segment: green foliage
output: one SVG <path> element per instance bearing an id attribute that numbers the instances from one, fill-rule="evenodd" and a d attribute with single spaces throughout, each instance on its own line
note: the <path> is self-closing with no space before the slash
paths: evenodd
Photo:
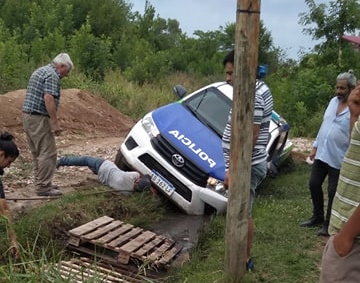
<path id="1" fill-rule="evenodd" d="M 146 83 L 157 82 L 172 72 L 186 72 L 208 76 L 213 76 L 223 72 L 221 63 L 225 50 L 232 48 L 234 40 L 235 24 L 229 24 L 217 31 L 204 32 L 196 31 L 193 37 L 189 37 L 181 31 L 179 22 L 175 19 L 163 19 L 157 15 L 154 7 L 146 0 L 143 14 L 131 12 L 131 4 L 121 0 L 97 0 L 93 1 L 77 0 L 35 0 L 23 2 L 17 1 L 3 0 L 0 9 L 0 18 L 4 23 L 4 29 L 7 33 L 7 39 L 21 49 L 23 58 L 18 62 L 27 70 L 32 70 L 42 64 L 46 64 L 58 53 L 62 51 L 69 52 L 78 71 L 85 74 L 91 80 L 102 82 L 107 72 L 114 70 L 122 72 L 131 81 L 141 85 Z M 266 58 L 264 64 L 277 61 L 269 58 L 277 55 L 272 45 L 271 36 L 263 26 L 264 34 L 261 47 L 262 58 Z M 9 74 L 13 77 L 20 76 L 19 72 Z M 9 78 L 17 82 L 18 78 Z M 27 76 L 32 72 L 28 71 Z"/>
<path id="2" fill-rule="evenodd" d="M 65 45 L 66 40 L 58 29 L 55 29 L 54 32 L 48 33 L 45 37 L 37 36 L 34 37 L 29 51 L 29 56 L 31 59 L 37 66 L 43 64 L 48 64 L 51 60 L 53 58 L 58 54 L 53 52 L 55 50 L 59 50 L 63 51 L 66 50 Z M 44 56 L 44 54 L 48 54 L 48 56 Z"/>
<path id="3" fill-rule="evenodd" d="M 187 88 L 189 93 L 194 90 L 199 88 L 209 82 L 198 76 L 191 76 L 182 73 L 178 73 L 161 78 L 157 84 L 145 84 L 140 86 L 129 81 L 123 76 L 117 72 L 111 72 L 107 74 L 104 82 L 100 84 L 86 80 L 86 78 L 76 75 L 76 79 L 72 76 L 65 80 L 65 81 L 69 87 L 75 87 L 78 85 L 83 85 L 83 89 L 102 97 L 110 104 L 121 111 L 124 114 L 136 119 L 142 118 L 142 116 L 156 108 L 177 100 L 177 98 L 172 91 L 173 87 L 177 84 L 182 84 Z"/>
<path id="4" fill-rule="evenodd" d="M 28 78 L 35 68 L 49 63 L 54 56 L 60 52 L 69 52 L 75 64 L 75 69 L 69 77 L 63 81 L 62 87 L 92 89 L 107 99 L 111 104 L 132 117 L 137 118 L 152 107 L 170 101 L 168 93 L 163 94 L 163 90 L 171 89 L 166 78 L 174 74 L 185 73 L 199 80 L 199 85 L 225 79 L 222 61 L 228 50 L 234 48 L 235 23 L 228 23 L 215 31 L 195 31 L 192 36 L 182 33 L 178 20 L 161 18 L 149 1 L 145 1 L 143 13 L 130 11 L 132 5 L 123 0 L 33 0 L 29 1 L 9 0 L 2 0 L 0 7 L 0 93 L 26 87 Z M 267 65 L 270 73 L 266 79 L 274 96 L 275 110 L 285 117 L 292 127 L 292 135 L 314 135 L 320 125 L 321 115 L 334 92 L 333 85 L 337 74 L 353 68 L 355 75 L 360 76 L 360 54 L 352 44 L 341 39 L 343 33 L 353 33 L 360 28 L 360 5 L 357 0 L 330 1 L 329 7 L 324 4 L 317 5 L 314 0 L 305 0 L 310 12 L 301 14 L 300 22 L 304 27 L 304 31 L 315 39 L 322 40 L 311 53 L 302 53 L 300 62 L 287 59 L 284 51 L 273 45 L 272 35 L 266 28 L 266 23 L 260 21 L 259 56 L 259 63 Z M 118 73 L 122 84 L 109 82 L 109 78 L 118 76 L 114 73 Z M 138 86 L 145 86 L 153 95 L 144 94 L 144 90 L 139 90 Z M 133 82 L 136 86 L 128 88 Z"/>
<path id="5" fill-rule="evenodd" d="M 14 38 L 10 38 L 8 39 L 0 39 L 0 87 L 0 93 L 4 93 L 18 88 L 24 88 L 26 82 L 28 78 L 27 65 L 23 66 L 22 63 L 26 58 L 24 52 L 24 46 L 16 44 Z M 23 72 L 19 72 L 20 69 Z"/>
<path id="6" fill-rule="evenodd" d="M 169 52 L 167 51 L 160 51 L 156 53 L 148 53 L 143 56 L 135 58 L 133 66 L 129 66 L 124 72 L 124 74 L 130 81 L 134 81 L 140 85 L 142 85 L 146 82 L 157 82 L 161 77 L 166 76 L 169 71 L 170 67 L 169 60 L 168 62 Z"/>
<path id="7" fill-rule="evenodd" d="M 110 51 L 111 41 L 105 38 L 98 38 L 94 36 L 91 32 L 91 27 L 88 21 L 85 25 L 80 28 L 78 32 L 75 33 L 71 40 L 71 53 L 74 59 L 75 63 L 74 63 L 87 77 L 96 81 L 103 81 L 105 76 L 105 72 L 110 69 L 110 63 L 109 58 L 111 58 Z"/>
<path id="8" fill-rule="evenodd" d="M 304 33 L 311 35 L 314 40 L 322 40 L 324 41 L 315 47 L 315 51 L 322 55 L 318 58 L 320 64 L 326 64 L 335 63 L 341 66 L 342 62 L 342 49 L 345 44 L 341 38 L 343 34 L 354 34 L 360 27 L 360 3 L 356 0 L 338 0 L 329 2 L 329 7 L 322 3 L 317 6 L 314 0 L 306 0 L 305 2 L 308 6 L 310 11 L 307 13 L 302 13 L 300 19 L 299 23 L 305 26 L 312 26 L 308 28 L 304 28 Z"/>
<path id="9" fill-rule="evenodd" d="M 276 73 L 269 76 L 267 80 L 274 98 L 275 109 L 288 121 L 292 128 L 291 133 L 294 136 L 314 137 L 316 134 L 321 124 L 324 112 L 330 100 L 335 94 L 336 77 L 340 73 L 348 71 L 340 68 L 333 64 L 319 67 L 314 65 L 313 56 L 308 56 L 307 61 L 303 60 L 302 67 L 295 67 L 289 73 L 289 68 L 280 68 Z"/>

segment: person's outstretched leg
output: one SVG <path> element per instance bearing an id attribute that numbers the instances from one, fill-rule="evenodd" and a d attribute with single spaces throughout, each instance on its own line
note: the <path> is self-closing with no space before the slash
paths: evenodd
<path id="1" fill-rule="evenodd" d="M 65 156 L 58 159 L 56 168 L 57 167 L 58 168 L 61 166 L 86 166 L 90 168 L 94 174 L 98 174 L 99 169 L 102 164 L 105 160 L 101 158 L 89 156 Z"/>

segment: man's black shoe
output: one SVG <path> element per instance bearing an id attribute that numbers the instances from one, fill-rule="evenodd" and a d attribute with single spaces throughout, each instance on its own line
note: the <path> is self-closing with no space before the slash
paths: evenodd
<path id="1" fill-rule="evenodd" d="M 328 230 L 328 226 L 327 225 L 323 225 L 317 232 L 317 235 L 321 236 L 325 236 L 325 237 L 329 236 Z"/>
<path id="2" fill-rule="evenodd" d="M 319 226 L 324 223 L 324 218 L 313 216 L 311 218 L 306 221 L 305 221 L 301 223 L 300 224 L 301 227 L 314 227 Z"/>

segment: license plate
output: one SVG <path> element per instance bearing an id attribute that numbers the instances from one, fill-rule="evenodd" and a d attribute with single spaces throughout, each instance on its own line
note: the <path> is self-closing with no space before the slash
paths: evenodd
<path id="1" fill-rule="evenodd" d="M 174 191 L 175 189 L 175 187 L 167 180 L 156 171 L 152 171 L 151 174 L 151 178 L 152 182 L 166 193 L 170 196 Z"/>

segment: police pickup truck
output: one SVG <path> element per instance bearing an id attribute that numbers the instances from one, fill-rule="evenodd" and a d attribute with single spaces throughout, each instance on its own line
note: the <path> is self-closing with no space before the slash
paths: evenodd
<path id="1" fill-rule="evenodd" d="M 233 87 L 225 82 L 218 82 L 206 86 L 186 96 L 186 90 L 181 86 L 175 86 L 174 91 L 177 95 L 179 100 L 154 110 L 143 117 L 130 131 L 118 150 L 115 161 L 118 167 L 124 170 L 136 170 L 143 174 L 151 174 L 152 186 L 168 198 L 182 210 L 191 215 L 200 215 L 210 213 L 222 213 L 226 211 L 227 201 L 227 196 L 222 184 L 224 177 L 225 167 L 221 141 L 223 131 L 225 127 L 232 104 Z M 268 155 L 268 169 L 274 172 L 281 162 L 288 157 L 293 146 L 288 137 L 290 127 L 284 119 L 274 111 L 272 115 L 269 132 Z"/>

